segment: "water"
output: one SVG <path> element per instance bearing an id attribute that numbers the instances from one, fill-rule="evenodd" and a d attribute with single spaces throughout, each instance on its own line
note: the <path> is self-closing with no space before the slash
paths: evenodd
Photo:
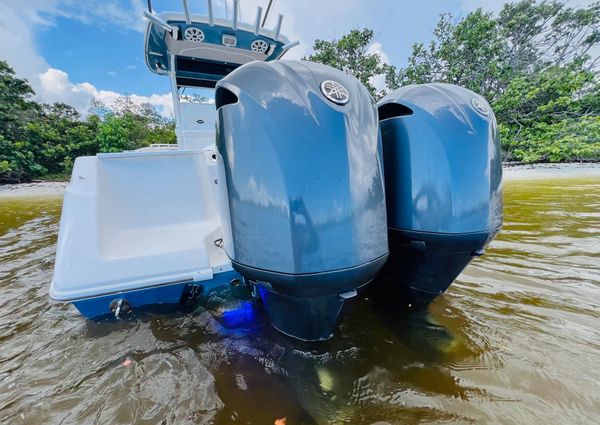
<path id="1" fill-rule="evenodd" d="M 395 308 L 383 312 L 368 299 L 355 303 L 333 340 L 320 344 L 298 344 L 282 336 L 267 326 L 263 311 L 243 297 L 239 302 L 226 292 L 191 311 L 162 315 L 150 312 L 116 323 L 95 323 L 82 319 L 72 306 L 49 303 L 47 293 L 52 271 L 61 199 L 0 199 L 0 422 L 10 424 L 196 424 L 270 424 L 286 416 L 287 424 L 532 423 L 556 424 L 597 423 L 600 412 L 600 180 L 563 179 L 506 183 L 505 228 L 486 255 L 470 266 L 446 295 L 438 297 L 425 312 Z"/>

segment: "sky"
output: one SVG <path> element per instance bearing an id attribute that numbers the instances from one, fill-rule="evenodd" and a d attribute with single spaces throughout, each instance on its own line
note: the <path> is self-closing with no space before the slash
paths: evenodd
<path id="1" fill-rule="evenodd" d="M 146 2 L 142 0 L 0 0 L 0 59 L 5 60 L 14 68 L 19 77 L 28 79 L 36 92 L 37 100 L 45 102 L 66 102 L 85 114 L 93 97 L 97 98 L 109 105 L 120 95 L 129 94 L 135 102 L 149 102 L 167 117 L 173 112 L 168 79 L 149 72 L 144 61 L 144 31 L 146 24 L 142 16 Z M 284 14 L 282 32 L 291 40 L 299 40 L 301 44 L 286 55 L 286 59 L 298 59 L 310 53 L 314 40 L 338 38 L 355 28 L 370 28 L 374 30 L 375 38 L 369 50 L 380 55 L 383 60 L 395 65 L 405 65 L 413 43 L 419 41 L 427 42 L 440 14 L 449 12 L 457 19 L 479 7 L 492 11 L 500 10 L 505 0 L 274 0 L 273 8 L 266 26 L 273 27 L 278 13 Z M 257 6 L 266 6 L 269 0 L 240 0 L 241 20 L 248 23 L 254 20 Z M 157 11 L 182 10 L 180 0 L 152 0 Z M 216 16 L 225 18 L 232 9 L 232 0 L 213 0 Z M 206 0 L 188 0 L 192 13 L 206 14 Z M 592 0 L 568 0 L 573 5 L 589 4 Z"/>

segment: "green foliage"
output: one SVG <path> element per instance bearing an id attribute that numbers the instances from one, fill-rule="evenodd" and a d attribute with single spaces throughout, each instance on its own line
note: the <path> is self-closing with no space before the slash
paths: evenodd
<path id="1" fill-rule="evenodd" d="M 398 68 L 381 62 L 379 56 L 367 53 L 374 34 L 369 30 L 354 30 L 339 40 L 327 41 L 317 40 L 314 45 L 314 54 L 307 59 L 327 64 L 354 75 L 378 97 L 403 85 L 442 82 L 466 87 L 486 97 L 495 111 L 502 133 L 504 159 L 528 162 L 545 161 L 599 160 L 597 118 L 600 114 L 600 85 L 598 71 L 600 64 L 600 1 L 583 8 L 572 8 L 559 1 L 522 0 L 514 3 L 507 3 L 497 16 L 479 9 L 458 20 L 447 14 L 442 15 L 433 32 L 433 40 L 428 43 L 415 42 L 406 66 Z M 377 91 L 369 84 L 373 77 L 385 73 L 386 86 Z"/>
<path id="2" fill-rule="evenodd" d="M 36 103 L 30 100 L 34 92 L 26 80 L 16 78 L 13 70 L 4 62 L 0 61 L 0 183 L 29 181 L 34 178 L 47 178 L 51 176 L 62 176 L 70 174 L 75 158 L 80 156 L 93 155 L 99 152 L 116 152 L 136 149 L 154 143 L 176 143 L 173 121 L 164 119 L 151 104 L 135 104 L 128 95 L 118 99 L 113 108 L 108 108 L 97 100 L 93 100 L 89 113 L 85 119 L 71 106 L 58 103 L 50 105 Z"/>
<path id="3" fill-rule="evenodd" d="M 24 126 L 24 138 L 28 141 L 37 163 L 43 167 L 47 172 L 56 174 L 65 173 L 70 173 L 74 159 L 78 156 L 93 155 L 98 151 L 95 132 L 97 128 L 94 120 L 82 121 L 79 113 L 70 106 L 58 103 L 51 105 L 42 105 L 42 114 L 35 120 L 31 121 Z"/>
<path id="4" fill-rule="evenodd" d="M 29 143 L 25 141 L 22 123 L 36 118 L 39 112 L 39 106 L 30 100 L 34 92 L 26 80 L 16 78 L 13 70 L 6 62 L 0 61 L 0 181 L 18 182 L 26 178 L 44 173 L 45 169 L 36 162 Z"/>
<path id="5" fill-rule="evenodd" d="M 144 138 L 147 129 L 144 122 L 131 114 L 127 114 L 123 116 L 111 115 L 107 116 L 99 127 L 97 138 L 100 152 L 120 152 L 126 150 L 134 150 L 147 145 Z"/>
<path id="6" fill-rule="evenodd" d="M 497 88 L 497 76 L 501 71 L 503 40 L 497 23 L 489 13 L 485 13 L 480 9 L 471 13 L 456 24 L 452 24 L 452 17 L 447 14 L 441 16 L 439 22 L 434 31 L 434 39 L 427 47 L 422 43 L 415 44 L 407 67 L 396 70 L 389 68 L 386 81 L 390 88 L 394 89 L 403 85 L 436 81 L 459 85 L 477 92 L 489 99 L 493 97 Z"/>
<path id="7" fill-rule="evenodd" d="M 522 161 L 530 163 L 542 161 L 557 162 L 600 158 L 600 116 L 586 116 L 579 120 L 565 119 L 552 123 L 538 122 L 529 127 L 525 128 L 518 135 L 514 135 L 514 130 L 501 124 L 500 130 L 503 137 L 513 141 L 513 149 L 515 153 Z M 519 138 L 509 139 L 515 136 Z"/>
<path id="8" fill-rule="evenodd" d="M 375 88 L 371 83 L 373 77 L 387 73 L 388 65 L 382 62 L 380 56 L 375 53 L 368 53 L 368 48 L 373 40 L 374 34 L 372 30 L 368 29 L 361 30 L 353 30 L 348 34 L 337 40 L 328 41 L 317 39 L 313 45 L 314 53 L 305 59 L 315 62 L 323 63 L 336 68 L 353 75 L 366 86 L 375 98 L 383 94 L 380 89 Z"/>
<path id="9" fill-rule="evenodd" d="M 175 144 L 177 143 L 175 131 L 175 123 L 173 119 L 157 126 L 154 126 L 152 131 L 147 134 L 146 139 L 147 144 Z"/>
<path id="10" fill-rule="evenodd" d="M 152 105 L 145 103 L 139 105 L 135 104 L 129 96 L 118 98 L 113 107 L 113 111 L 106 113 L 100 126 L 97 138 L 100 152 L 119 152 L 125 150 L 133 150 L 156 143 L 176 143 L 175 126 L 174 121 L 168 121 L 161 117 Z"/>
<path id="11" fill-rule="evenodd" d="M 450 15 L 443 15 L 435 29 L 433 41 L 427 46 L 421 43 L 415 44 L 406 67 L 398 69 L 388 68 L 387 85 L 392 89 L 403 85 L 436 81 L 460 85 L 481 94 L 489 100 L 496 114 L 502 134 L 504 159 L 531 162 L 545 161 L 600 160 L 598 145 L 599 131 L 596 118 L 600 115 L 600 83 L 598 73 L 600 62 L 597 52 L 600 42 L 600 1 L 585 8 L 569 8 L 563 2 L 524 0 L 516 3 L 507 3 L 497 17 L 478 9 L 455 23 Z"/>
<path id="12" fill-rule="evenodd" d="M 0 134 L 0 182 L 17 183 L 45 173 L 46 171 L 42 166 L 36 163 L 35 158 L 28 143 L 24 142 L 14 142 L 6 139 Z"/>
<path id="13" fill-rule="evenodd" d="M 18 140 L 22 135 L 22 131 L 21 123 L 30 119 L 36 115 L 38 111 L 38 105 L 30 100 L 34 93 L 30 85 L 23 79 L 16 78 L 14 71 L 6 62 L 0 60 L 0 135 L 9 140 Z"/>

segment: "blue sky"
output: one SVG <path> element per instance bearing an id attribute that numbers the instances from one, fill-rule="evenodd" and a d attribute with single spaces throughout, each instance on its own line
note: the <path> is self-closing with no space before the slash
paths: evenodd
<path id="1" fill-rule="evenodd" d="M 170 99 L 167 79 L 153 74 L 146 69 L 143 57 L 143 39 L 144 21 L 141 17 L 145 4 L 142 0 L 0 0 L 0 59 L 7 60 L 21 76 L 29 79 L 42 101 L 64 101 L 85 112 L 92 97 L 97 97 L 109 104 L 120 94 L 133 94 L 136 101 L 150 101 L 166 115 L 170 114 Z M 458 18 L 479 7 L 490 10 L 499 10 L 504 0 L 423 0 L 419 1 L 389 0 L 275 0 L 273 12 L 267 26 L 273 26 L 278 12 L 285 15 L 282 32 L 292 39 L 300 39 L 301 45 L 290 53 L 288 58 L 299 58 L 309 53 L 316 38 L 329 39 L 346 34 L 350 29 L 368 27 L 375 31 L 376 38 L 371 50 L 381 55 L 383 59 L 397 65 L 404 64 L 414 41 L 428 41 L 440 14 L 448 11 Z M 240 0 L 242 21 L 253 21 L 257 5 L 265 6 L 268 0 Z M 182 10 L 179 0 L 153 0 L 157 10 Z M 225 2 L 228 1 L 230 11 L 232 0 L 213 0 L 217 16 L 226 17 Z M 206 0 L 189 0 L 192 12 L 206 13 Z M 572 0 L 573 4 L 590 3 L 584 0 Z"/>

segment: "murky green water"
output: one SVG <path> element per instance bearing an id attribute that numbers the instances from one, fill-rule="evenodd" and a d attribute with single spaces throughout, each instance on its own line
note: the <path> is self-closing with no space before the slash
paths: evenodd
<path id="1" fill-rule="evenodd" d="M 486 255 L 468 268 L 447 294 L 436 299 L 425 313 L 394 309 L 384 314 L 367 299 L 355 304 L 332 341 L 317 345 L 297 344 L 270 329 L 262 311 L 241 303 L 243 315 L 228 314 L 240 302 L 212 299 L 207 308 L 169 315 L 147 314 L 116 323 L 85 322 L 71 306 L 50 303 L 46 294 L 51 277 L 61 199 L 0 199 L 0 422 L 10 424 L 168 424 L 211 423 L 273 424 L 277 418 L 287 417 L 287 424 L 531 423 L 556 424 L 599 423 L 600 412 L 600 179 L 566 180 L 508 182 L 506 186 L 505 228 Z"/>

